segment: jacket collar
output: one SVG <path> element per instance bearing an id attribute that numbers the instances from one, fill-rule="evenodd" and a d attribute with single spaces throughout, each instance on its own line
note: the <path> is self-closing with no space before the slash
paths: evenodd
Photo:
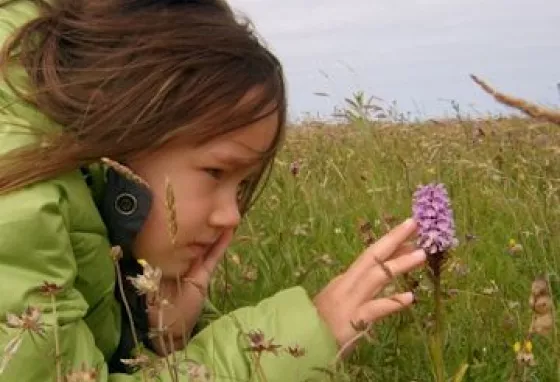
<path id="1" fill-rule="evenodd" d="M 130 253 L 133 241 L 147 219 L 152 203 L 152 195 L 147 187 L 134 181 L 115 170 L 102 164 L 92 164 L 92 165 L 80 168 L 94 199 L 108 232 L 108 236 L 112 245 L 119 245 L 125 253 Z"/>

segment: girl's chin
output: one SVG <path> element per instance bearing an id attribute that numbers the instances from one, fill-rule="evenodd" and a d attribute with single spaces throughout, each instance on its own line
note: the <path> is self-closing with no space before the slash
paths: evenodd
<path id="1" fill-rule="evenodd" d="M 177 276 L 182 277 L 186 276 L 188 272 L 191 268 L 195 261 L 191 260 L 187 260 L 170 265 L 162 269 L 162 277 L 166 279 L 176 279 Z"/>

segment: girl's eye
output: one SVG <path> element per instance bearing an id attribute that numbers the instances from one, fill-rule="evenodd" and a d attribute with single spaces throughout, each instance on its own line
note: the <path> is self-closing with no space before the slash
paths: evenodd
<path id="1" fill-rule="evenodd" d="M 203 170 L 213 178 L 216 179 L 220 179 L 224 172 L 224 170 L 216 168 L 206 168 Z"/>

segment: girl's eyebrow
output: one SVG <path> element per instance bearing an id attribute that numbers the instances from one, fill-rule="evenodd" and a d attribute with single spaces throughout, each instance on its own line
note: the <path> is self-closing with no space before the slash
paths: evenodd
<path id="1" fill-rule="evenodd" d="M 241 142 L 233 141 L 235 149 L 228 150 L 228 149 L 216 151 L 214 155 L 216 159 L 224 164 L 244 167 L 254 165 L 263 160 L 267 153 L 266 151 L 260 151 L 253 148 Z"/>
<path id="2" fill-rule="evenodd" d="M 230 153 L 220 153 L 215 156 L 217 160 L 224 164 L 239 166 L 249 166 L 257 163 L 262 159 L 262 155 L 257 155 L 249 157 L 250 156 L 242 156 Z"/>

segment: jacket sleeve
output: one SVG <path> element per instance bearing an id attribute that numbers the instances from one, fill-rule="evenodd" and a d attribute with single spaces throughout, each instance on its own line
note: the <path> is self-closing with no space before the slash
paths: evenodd
<path id="1" fill-rule="evenodd" d="M 323 382 L 330 379 L 325 371 L 335 359 L 338 347 L 331 333 L 319 316 L 306 291 L 298 286 L 280 292 L 269 298 L 263 300 L 255 306 L 243 307 L 214 320 L 205 326 L 190 340 L 186 349 L 186 359 L 191 362 L 179 362 L 179 381 L 204 382 L 210 381 L 221 382 L 239 381 L 244 382 L 256 381 L 263 382 Z M 160 361 L 159 374 L 161 381 L 171 381 L 168 370 Z M 112 382 L 125 382 L 131 377 L 122 375 L 112 375 Z M 179 351 L 175 355 L 178 360 L 185 359 L 183 352 Z M 202 378 L 207 370 L 211 378 Z"/>
<path id="2" fill-rule="evenodd" d="M 330 331 L 319 316 L 306 291 L 301 287 L 297 286 L 281 291 L 256 305 L 238 309 L 215 320 L 194 337 L 187 348 L 187 355 L 201 364 L 209 365 L 217 381 L 250 381 L 256 374 L 256 380 L 260 381 L 257 370 L 259 364 L 267 382 L 302 381 L 324 381 L 329 379 L 322 369 L 327 368 L 334 359 L 338 350 L 338 346 Z M 264 348 L 268 348 L 260 353 L 260 359 L 257 364 L 254 357 Z"/>

